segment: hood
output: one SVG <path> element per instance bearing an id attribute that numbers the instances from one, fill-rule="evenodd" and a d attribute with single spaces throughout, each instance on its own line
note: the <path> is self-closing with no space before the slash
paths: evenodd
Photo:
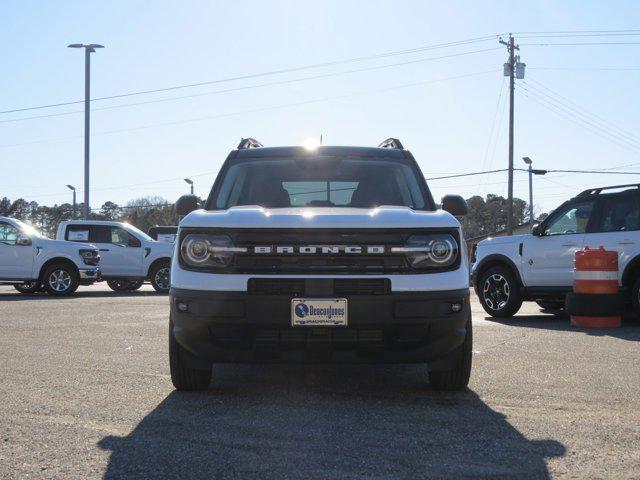
<path id="1" fill-rule="evenodd" d="M 482 247 L 492 245 L 510 244 L 523 242 L 524 238 L 531 236 L 528 234 L 521 234 L 523 235 L 501 236 L 495 237 L 491 237 L 482 241 L 478 243 L 478 247 Z"/>
<path id="2" fill-rule="evenodd" d="M 383 206 L 373 209 L 321 207 L 281 208 L 268 209 L 258 206 L 241 206 L 217 211 L 196 210 L 185 217 L 180 223 L 180 227 L 256 228 L 412 228 L 459 228 L 460 224 L 454 216 L 442 210 L 434 211 L 419 211 L 400 206 Z"/>
<path id="3" fill-rule="evenodd" d="M 65 248 L 78 250 L 79 249 L 93 249 L 98 250 L 98 247 L 92 244 L 72 241 L 59 240 L 55 240 L 47 238 L 39 238 L 34 240 L 34 244 L 42 246 L 48 248 Z"/>

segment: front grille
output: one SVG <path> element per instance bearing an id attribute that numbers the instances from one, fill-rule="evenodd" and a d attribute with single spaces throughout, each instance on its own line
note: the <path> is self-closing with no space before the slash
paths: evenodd
<path id="1" fill-rule="evenodd" d="M 186 228 L 181 231 L 181 241 L 189 233 L 207 233 L 229 235 L 235 247 L 244 247 L 248 251 L 244 253 L 236 253 L 227 269 L 207 270 L 218 273 L 289 274 L 378 274 L 440 272 L 458 268 L 460 256 L 455 264 L 446 268 L 415 269 L 410 266 L 404 253 L 390 252 L 393 246 L 404 246 L 411 235 L 423 233 L 449 233 L 460 242 L 457 229 L 405 229 L 387 230 L 365 229 L 356 230 L 342 229 L 204 229 Z M 299 253 L 300 246 L 304 247 L 315 246 L 319 249 L 323 247 L 339 246 L 343 249 L 337 253 Z M 295 253 L 276 253 L 276 246 L 285 246 L 292 247 Z M 361 247 L 362 253 L 346 253 L 344 247 Z M 367 247 L 384 247 L 384 253 L 370 253 Z M 265 247 L 269 253 L 256 253 L 256 248 Z M 199 270 L 199 269 L 182 264 L 184 269 Z"/>
<path id="2" fill-rule="evenodd" d="M 337 296 L 372 295 L 382 295 L 390 293 L 391 288 L 389 279 L 336 279 L 334 282 L 334 294 Z"/>
<path id="3" fill-rule="evenodd" d="M 300 296 L 305 296 L 305 279 L 282 279 L 276 278 L 272 279 L 268 278 L 250 278 L 248 284 L 248 293 L 255 295 L 277 295 Z"/>
<path id="4" fill-rule="evenodd" d="M 349 278 L 347 279 L 323 279 L 323 281 L 330 283 L 327 290 L 332 292 L 331 296 L 344 297 L 362 295 L 384 295 L 390 293 L 391 288 L 389 279 L 381 278 Z M 317 295 L 311 288 L 307 288 L 307 281 L 303 279 L 277 278 L 251 278 L 248 282 L 248 290 L 249 294 L 258 295 L 277 295 L 298 296 Z"/>
<path id="5" fill-rule="evenodd" d="M 284 329 L 260 329 L 256 330 L 254 340 L 257 343 L 302 343 L 307 344 L 331 342 L 332 343 L 343 343 L 378 344 L 382 345 L 383 339 L 383 330 L 379 329 L 345 328 L 334 328 L 330 329 L 324 328 L 307 329 L 303 328 L 299 329 L 288 328 Z"/>

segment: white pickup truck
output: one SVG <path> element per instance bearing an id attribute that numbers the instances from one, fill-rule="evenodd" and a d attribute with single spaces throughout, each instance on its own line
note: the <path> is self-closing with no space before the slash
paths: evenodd
<path id="1" fill-rule="evenodd" d="M 76 291 L 79 285 L 88 285 L 100 279 L 99 262 L 100 258 L 97 247 L 88 243 L 75 243 L 48 239 L 40 234 L 32 227 L 16 219 L 0 216 L 0 283 L 12 285 L 22 293 L 34 293 L 42 288 L 52 295 L 61 296 L 69 295 Z"/>
<path id="2" fill-rule="evenodd" d="M 98 247 L 101 258 L 102 277 L 114 291 L 131 291 L 140 288 L 144 281 L 148 279 L 155 290 L 164 293 L 168 292 L 169 288 L 170 266 L 174 245 L 170 243 L 157 241 L 139 229 L 127 223 L 114 221 L 74 220 L 59 223 L 56 239 L 74 242 L 90 242 Z"/>
<path id="3" fill-rule="evenodd" d="M 575 252 L 585 247 L 596 248 L 602 246 L 607 250 L 618 252 L 619 284 L 630 305 L 640 314 L 640 184 L 634 184 L 590 189 L 567 201 L 550 214 L 542 223 L 531 230 L 533 234 L 491 238 L 478 243 L 472 268 L 473 282 L 481 303 L 488 314 L 495 317 L 510 317 L 518 311 L 523 301 L 535 301 L 544 309 L 556 310 L 564 307 L 565 295 L 572 290 Z"/>

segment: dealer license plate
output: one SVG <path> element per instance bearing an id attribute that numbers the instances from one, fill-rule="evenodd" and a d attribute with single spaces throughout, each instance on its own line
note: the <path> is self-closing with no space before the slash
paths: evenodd
<path id="1" fill-rule="evenodd" d="M 348 317 L 347 308 L 347 299 L 343 298 L 325 298 L 321 299 L 295 298 L 291 302 L 291 320 L 292 326 L 346 326 Z"/>

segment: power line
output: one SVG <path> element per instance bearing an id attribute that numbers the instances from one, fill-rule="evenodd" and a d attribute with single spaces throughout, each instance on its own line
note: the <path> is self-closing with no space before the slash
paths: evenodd
<path id="1" fill-rule="evenodd" d="M 560 71 L 564 70 L 569 71 L 636 71 L 640 70 L 640 67 L 528 67 L 528 70 L 556 70 Z"/>
<path id="2" fill-rule="evenodd" d="M 608 174 L 629 175 L 640 175 L 640 172 L 626 172 L 614 171 L 592 170 L 566 170 L 554 169 L 552 170 L 547 170 L 548 173 L 568 173 L 591 174 Z"/>
<path id="3" fill-rule="evenodd" d="M 508 171 L 508 169 L 497 169 L 495 170 L 491 170 L 474 172 L 464 173 L 453 175 L 442 176 L 438 177 L 426 178 L 426 180 L 431 181 L 445 179 L 464 177 L 471 176 L 486 174 L 502 172 Z M 513 170 L 519 170 L 518 168 Z"/>
<path id="4" fill-rule="evenodd" d="M 492 35 L 469 39 L 429 45 L 421 47 L 352 58 L 332 61 L 296 67 L 275 70 L 207 81 L 139 91 L 125 93 L 91 99 L 92 102 L 146 94 L 157 93 L 182 89 L 249 79 L 260 77 L 277 75 L 306 70 L 357 62 L 361 62 L 393 56 L 415 53 L 437 49 L 447 48 L 492 40 L 496 37 Z M 0 111 L 0 114 L 13 113 L 24 111 L 64 106 L 83 103 L 84 100 L 73 101 Z"/>
<path id="5" fill-rule="evenodd" d="M 492 122 L 490 130 L 489 138 L 485 150 L 485 152 L 481 166 L 481 169 L 484 170 L 489 154 L 490 148 L 493 142 L 493 136 L 495 129 L 496 125 L 496 121 L 500 112 L 500 108 L 502 101 L 502 97 L 505 83 L 503 78 L 503 80 L 501 83 L 498 98 L 496 104 L 496 108 L 494 113 Z M 496 132 L 496 135 L 500 132 Z"/>
<path id="6" fill-rule="evenodd" d="M 583 42 L 559 43 L 553 42 L 555 43 L 521 43 L 520 46 L 588 46 L 611 45 L 640 45 L 640 42 Z"/>
<path id="7" fill-rule="evenodd" d="M 532 35 L 513 33 L 520 38 L 530 39 L 545 38 L 592 38 L 615 37 L 640 36 L 640 31 L 631 31 L 633 32 L 611 33 L 581 33 L 559 34 L 530 34 Z"/>
<path id="8" fill-rule="evenodd" d="M 355 92 L 348 94 L 321 98 L 285 104 L 281 104 L 254 109 L 239 111 L 216 115 L 199 117 L 167 122 L 143 125 L 136 127 L 126 128 L 92 133 L 92 136 L 121 133 L 159 127 L 170 126 L 201 121 L 222 118 L 250 113 L 255 113 L 299 106 L 367 95 L 428 84 L 486 74 L 491 73 L 496 73 L 495 69 L 485 71 L 418 82 L 414 82 L 395 86 L 372 90 Z M 81 136 L 70 136 L 68 137 L 60 137 L 13 144 L 0 145 L 0 148 L 4 148 L 44 143 L 68 140 L 75 140 L 83 137 Z"/>
<path id="9" fill-rule="evenodd" d="M 131 103 L 94 108 L 93 111 L 99 111 L 171 101 L 241 91 L 257 88 L 289 84 L 309 80 L 327 78 L 354 73 L 390 68 L 412 64 L 439 60 L 449 58 L 487 52 L 499 49 L 499 47 L 453 54 L 436 57 L 431 57 L 395 63 L 329 73 L 265 83 L 195 94 Z M 61 112 L 14 119 L 0 120 L 0 123 L 9 123 L 34 119 L 54 117 L 83 113 L 85 110 L 77 110 L 69 112 Z"/>
<path id="10" fill-rule="evenodd" d="M 623 29 L 621 30 L 576 30 L 554 31 L 533 31 L 513 32 L 514 35 L 526 35 L 549 34 L 602 34 L 617 35 L 623 33 L 633 33 L 640 34 L 640 30 L 636 29 Z"/>
<path id="11" fill-rule="evenodd" d="M 626 141 L 626 140 L 622 143 L 618 140 L 610 133 L 599 130 L 599 126 L 595 125 L 596 128 L 592 128 L 588 125 L 594 126 L 592 122 L 582 119 L 579 121 L 565 113 L 562 108 L 557 106 L 553 103 L 543 98 L 536 98 L 534 93 L 529 90 L 525 87 L 518 85 L 524 96 L 533 102 L 549 110 L 568 121 L 576 124 L 581 127 L 610 142 L 615 144 L 620 147 L 627 149 L 636 153 L 640 152 L 635 145 Z"/>
<path id="12" fill-rule="evenodd" d="M 525 82 L 530 87 L 549 98 L 557 97 L 561 100 L 558 102 L 566 104 L 577 108 L 570 108 L 577 112 L 582 112 L 602 124 L 608 129 L 631 141 L 640 145 L 640 138 L 634 134 L 614 124 L 605 118 L 590 111 L 584 107 L 541 83 L 534 78 L 528 78 L 543 89 L 551 93 L 553 96 L 548 95 L 538 88 Z"/>

